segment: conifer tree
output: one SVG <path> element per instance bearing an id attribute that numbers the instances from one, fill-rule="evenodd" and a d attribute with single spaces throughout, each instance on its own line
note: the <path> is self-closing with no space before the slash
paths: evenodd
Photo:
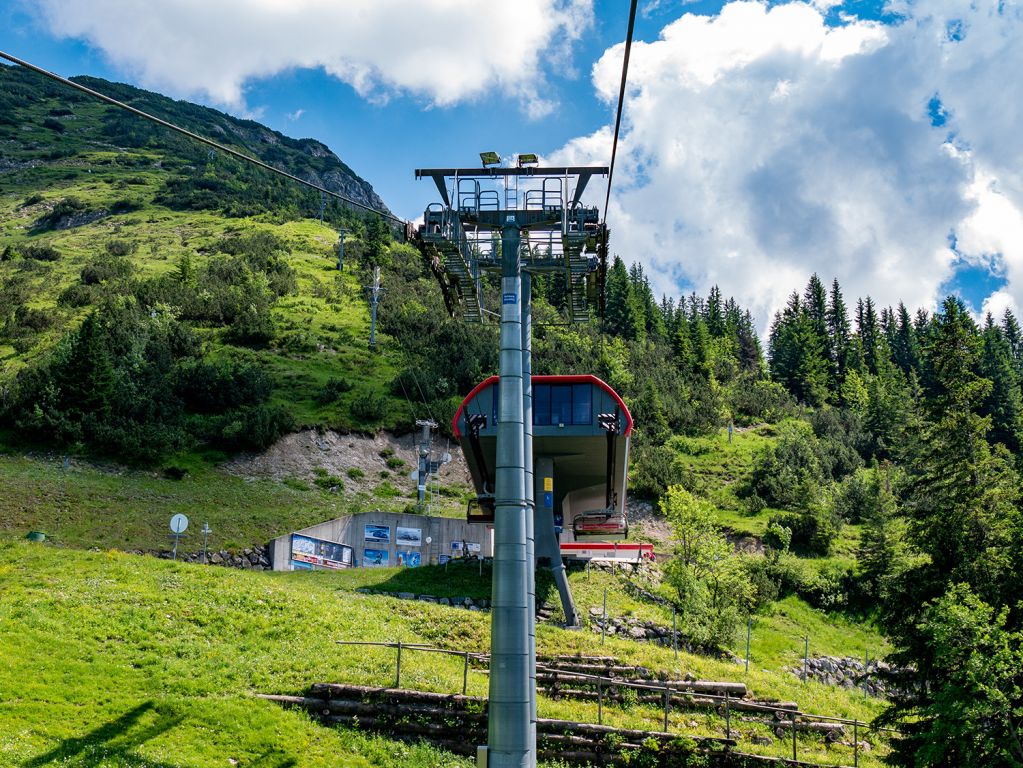
<path id="1" fill-rule="evenodd" d="M 628 272 L 621 258 L 615 255 L 612 267 L 609 271 L 606 283 L 605 327 L 608 333 L 630 340 L 639 338 L 643 320 L 638 313 Z"/>
<path id="2" fill-rule="evenodd" d="M 991 418 L 992 427 L 990 437 L 992 442 L 1001 443 L 1015 453 L 1019 451 L 1023 434 L 1023 395 L 1020 388 L 1020 381 L 1010 345 L 1001 328 L 995 325 L 993 319 L 989 313 L 986 327 L 982 335 L 982 350 L 980 360 L 980 374 L 991 381 L 991 391 L 985 399 L 982 412 Z"/>
<path id="3" fill-rule="evenodd" d="M 840 388 L 850 364 L 849 349 L 851 331 L 846 307 L 837 278 L 832 283 L 827 314 L 827 322 L 831 359 L 832 377 L 836 384 L 836 388 Z"/>

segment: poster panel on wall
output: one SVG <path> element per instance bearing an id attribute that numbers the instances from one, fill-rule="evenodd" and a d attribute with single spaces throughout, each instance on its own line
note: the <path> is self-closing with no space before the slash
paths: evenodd
<path id="1" fill-rule="evenodd" d="M 367 524 L 364 528 L 364 538 L 366 542 L 383 543 L 390 543 L 390 527 L 385 525 L 377 525 Z"/>
<path id="2" fill-rule="evenodd" d="M 397 566 L 414 567 L 419 567 L 421 564 L 421 555 L 419 552 L 411 551 L 397 551 Z"/>
<path id="3" fill-rule="evenodd" d="M 319 568 L 336 570 L 352 567 L 353 563 L 353 551 L 351 547 L 339 543 L 293 533 L 291 552 L 291 565 L 293 570 L 306 570 Z"/>
<path id="4" fill-rule="evenodd" d="M 387 567 L 389 563 L 389 555 L 387 550 L 381 550 L 366 548 L 363 553 L 363 565 L 367 567 Z"/>
<path id="5" fill-rule="evenodd" d="M 463 547 L 463 541 L 451 541 L 451 551 L 459 555 L 462 553 Z"/>
<path id="6" fill-rule="evenodd" d="M 467 549 L 469 553 L 481 553 L 481 546 L 479 543 L 471 542 L 467 542 Z"/>
<path id="7" fill-rule="evenodd" d="M 419 528 L 408 528 L 400 526 L 396 528 L 396 544 L 399 546 L 422 546 L 422 530 Z"/>

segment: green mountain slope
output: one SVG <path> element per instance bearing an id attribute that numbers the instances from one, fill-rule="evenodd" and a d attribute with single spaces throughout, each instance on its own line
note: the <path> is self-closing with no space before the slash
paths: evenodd
<path id="1" fill-rule="evenodd" d="M 314 219 L 321 201 L 304 188 L 214 152 L 27 72 L 0 67 L 0 359 L 0 405 L 17 439 L 109 453 L 123 459 L 152 461 L 175 451 L 203 445 L 224 450 L 265 446 L 282 432 L 303 425 L 369 430 L 408 422 L 408 406 L 386 386 L 400 368 L 401 351 L 388 348 L 376 356 L 368 351 L 369 317 L 362 291 L 368 259 L 386 251 L 394 261 L 409 261 L 411 281 L 419 277 L 417 252 L 390 243 L 390 234 L 377 217 L 362 218 L 330 201 L 323 225 Z M 317 141 L 292 140 L 255 123 L 125 86 L 89 80 L 93 87 L 386 211 L 370 186 Z M 348 271 L 337 270 L 337 225 L 347 229 Z M 94 314 L 97 321 L 82 334 L 82 320 Z"/>
<path id="2" fill-rule="evenodd" d="M 0 607 L 0 764 L 24 767 L 49 764 L 101 768 L 132 766 L 274 768 L 333 765 L 428 768 L 468 766 L 468 762 L 421 746 L 410 746 L 312 724 L 305 715 L 252 697 L 255 693 L 301 694 L 312 682 L 339 681 L 369 685 L 393 683 L 394 651 L 337 645 L 336 640 L 404 641 L 464 650 L 486 650 L 489 646 L 489 616 L 452 607 L 355 593 L 357 585 L 397 591 L 416 587 L 409 575 L 445 594 L 466 594 L 467 577 L 442 568 L 357 570 L 349 573 L 261 574 L 182 564 L 110 552 L 83 552 L 17 542 L 0 542 L 0 577 L 5 585 Z M 669 648 L 612 637 L 602 646 L 598 632 L 569 632 L 541 624 L 537 637 L 539 653 L 613 654 L 628 662 L 675 675 L 689 672 L 703 679 L 740 680 L 741 666 L 682 653 L 677 661 Z M 801 682 L 779 667 L 797 656 L 767 644 L 756 648 L 758 663 L 746 679 L 756 695 L 801 701 L 806 710 L 869 720 L 880 704 L 858 692 Z M 445 692 L 461 690 L 462 668 L 460 659 L 408 652 L 403 658 L 402 681 L 407 687 Z M 606 574 L 572 576 L 583 605 L 593 605 L 607 586 L 613 611 L 634 611 L 664 620 L 649 604 L 627 597 L 621 581 Z M 663 716 L 659 706 L 604 704 L 605 723 L 657 729 Z M 681 733 L 722 735 L 725 723 L 718 713 L 700 710 L 672 713 L 672 729 Z M 540 697 L 540 716 L 595 722 L 596 703 Z M 838 754 L 851 765 L 850 749 L 803 736 L 800 755 L 824 763 Z M 770 744 L 749 748 L 783 757 L 791 747 L 788 739 L 772 739 Z M 471 695 L 485 694 L 487 675 L 472 669 L 467 683 Z M 768 727 L 733 721 L 732 727 L 749 736 L 771 734 Z M 861 765 L 876 765 L 877 745 L 872 756 L 860 755 Z"/>

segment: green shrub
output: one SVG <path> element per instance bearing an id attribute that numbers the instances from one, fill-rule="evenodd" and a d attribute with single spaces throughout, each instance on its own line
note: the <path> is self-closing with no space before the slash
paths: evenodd
<path id="1" fill-rule="evenodd" d="M 820 555 L 828 555 L 831 547 L 841 530 L 842 522 L 840 518 L 836 518 L 826 504 L 814 504 L 798 512 L 787 512 L 770 516 L 769 525 L 791 530 L 791 545 L 793 549 L 809 554 Z"/>
<path id="2" fill-rule="evenodd" d="M 345 379 L 331 377 L 326 383 L 317 397 L 317 401 L 322 404 L 329 404 L 335 402 L 340 399 L 341 395 L 351 390 L 353 386 L 349 381 Z"/>
<path id="3" fill-rule="evenodd" d="M 112 203 L 109 210 L 111 214 L 115 215 L 133 212 L 142 209 L 143 203 L 140 201 L 127 198 L 123 198 Z"/>
<path id="4" fill-rule="evenodd" d="M 34 231 L 44 231 L 55 228 L 66 217 L 72 216 L 82 213 L 87 210 L 86 204 L 75 196 L 70 196 L 57 202 L 53 209 L 48 213 L 36 221 L 34 227 Z"/>
<path id="5" fill-rule="evenodd" d="M 344 485 L 342 478 L 328 474 L 324 472 L 324 474 L 316 476 L 313 481 L 316 486 L 324 490 L 335 492 L 343 491 Z"/>
<path id="6" fill-rule="evenodd" d="M 83 267 L 80 273 L 80 282 L 84 285 L 94 285 L 113 280 L 128 278 L 134 270 L 132 264 L 125 260 L 117 258 L 105 258 L 96 262 L 90 263 Z"/>
<path id="7" fill-rule="evenodd" d="M 23 258 L 39 261 L 54 262 L 60 260 L 61 256 L 60 252 L 49 244 L 25 245 L 21 250 L 21 254 Z"/>
<path id="8" fill-rule="evenodd" d="M 767 506 L 767 502 L 754 492 L 753 494 L 744 499 L 743 502 L 744 511 L 749 515 L 754 516 L 763 511 Z"/>
<path id="9" fill-rule="evenodd" d="M 107 242 L 105 248 L 108 255 L 116 257 L 122 257 L 130 255 L 137 250 L 137 243 L 131 243 L 123 240 L 115 239 Z"/>
<path id="10" fill-rule="evenodd" d="M 226 342 L 242 346 L 262 347 L 269 343 L 274 334 L 274 323 L 268 305 L 261 303 L 250 304 L 239 313 L 231 323 L 224 337 Z"/>
<path id="11" fill-rule="evenodd" d="M 377 486 L 373 491 L 373 495 L 379 498 L 395 498 L 401 496 L 401 491 L 388 481 L 384 481 Z"/>
<path id="12" fill-rule="evenodd" d="M 74 308 L 78 308 L 89 305 L 93 302 L 94 298 L 93 292 L 89 286 L 79 283 L 71 285 L 64 289 L 58 297 L 57 302 L 60 305 Z"/>
<path id="13" fill-rule="evenodd" d="M 267 374 L 251 363 L 224 361 L 210 361 L 190 359 L 181 362 L 175 370 L 173 382 L 175 394 L 181 399 L 187 410 L 197 413 L 216 413 L 240 407 L 263 404 L 271 397 L 272 383 Z"/>
<path id="14" fill-rule="evenodd" d="M 388 468 L 394 470 L 399 470 L 406 466 L 406 462 L 400 458 L 393 456 L 386 459 L 385 463 Z"/>
<path id="15" fill-rule="evenodd" d="M 385 416 L 387 407 L 387 400 L 385 396 L 370 390 L 363 390 L 355 396 L 351 405 L 351 414 L 361 422 L 378 422 Z"/>
<path id="16" fill-rule="evenodd" d="M 365 477 L 365 472 L 357 467 L 351 467 L 345 472 L 350 479 L 357 480 L 361 479 Z"/>

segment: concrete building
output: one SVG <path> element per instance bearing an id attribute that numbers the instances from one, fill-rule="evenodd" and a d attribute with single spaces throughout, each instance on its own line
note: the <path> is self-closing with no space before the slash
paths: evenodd
<path id="1" fill-rule="evenodd" d="M 338 518 L 278 537 L 269 543 L 273 570 L 282 571 L 318 568 L 378 567 L 403 565 L 412 566 L 441 563 L 447 559 L 465 555 L 489 557 L 493 555 L 492 528 L 486 525 L 466 523 L 465 519 L 444 518 L 401 513 L 369 512 Z"/>

